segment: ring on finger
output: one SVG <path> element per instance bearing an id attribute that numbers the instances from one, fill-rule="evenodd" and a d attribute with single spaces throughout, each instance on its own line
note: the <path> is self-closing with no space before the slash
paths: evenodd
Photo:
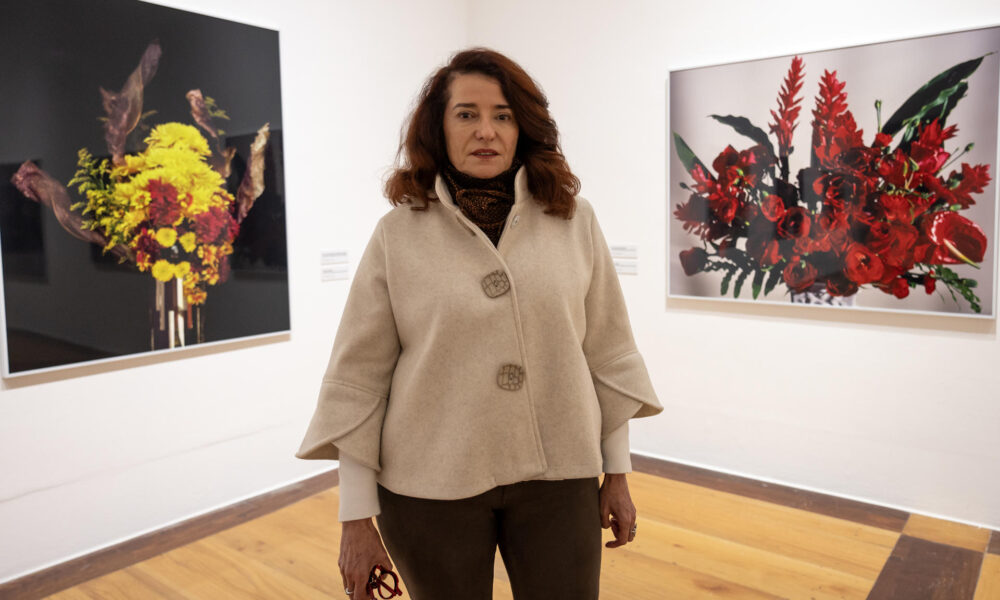
<path id="1" fill-rule="evenodd" d="M 349 596 L 353 595 L 353 590 L 352 590 L 349 588 L 345 588 L 344 590 L 345 594 Z"/>

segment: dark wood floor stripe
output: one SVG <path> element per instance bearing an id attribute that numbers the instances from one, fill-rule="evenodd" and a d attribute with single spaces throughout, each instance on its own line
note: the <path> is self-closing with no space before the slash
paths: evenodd
<path id="1" fill-rule="evenodd" d="M 896 545 L 867 599 L 870 600 L 973 600 L 984 554 L 970 550 L 902 535 Z"/>
<path id="2" fill-rule="evenodd" d="M 986 552 L 993 554 L 1000 554 L 1000 531 L 993 531 L 991 534 L 991 538 Z"/>
<path id="3" fill-rule="evenodd" d="M 245 522 L 265 515 L 337 485 L 339 481 L 338 471 L 333 470 L 290 485 L 156 531 L 22 577 L 0 585 L 0 600 L 35 600 L 158 555 Z"/>
<path id="4" fill-rule="evenodd" d="M 902 531 L 908 517 L 907 512 L 770 483 L 633 454 L 632 458 L 633 468 L 638 471 L 721 491 L 791 507 L 898 532 Z"/>

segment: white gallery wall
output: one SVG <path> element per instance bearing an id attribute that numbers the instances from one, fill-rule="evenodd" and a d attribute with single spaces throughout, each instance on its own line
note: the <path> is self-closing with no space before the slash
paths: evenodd
<path id="1" fill-rule="evenodd" d="M 514 0 L 503 4 L 474 0 L 471 5 L 469 42 L 498 48 L 522 63 L 544 87 L 563 136 L 563 148 L 596 211 L 609 243 L 638 245 L 639 275 L 621 277 L 637 337 L 665 411 L 659 417 L 632 422 L 632 448 L 636 452 L 1000 529 L 1000 351 L 995 322 L 920 315 L 844 312 L 805 308 L 666 299 L 667 79 L 670 70 L 821 50 L 1000 24 L 1000 2 L 960 1 L 944 5 L 922 0 L 875 2 L 773 2 L 624 0 L 616 2 L 565 0 L 550 1 Z M 819 74 L 808 70 L 799 129 L 808 128 Z M 884 70 L 920 69 L 922 65 L 886 64 Z M 858 115 L 870 107 L 850 105 Z"/>
<path id="2" fill-rule="evenodd" d="M 279 30 L 280 36 L 292 334 L 269 342 L 235 342 L 218 348 L 185 350 L 174 357 L 138 358 L 107 365 L 4 381 L 0 399 L 0 582 L 273 489 L 333 467 L 336 463 L 301 461 L 293 457 L 310 416 L 350 282 L 320 282 L 320 251 L 328 249 L 348 249 L 353 267 L 376 221 L 390 207 L 380 194 L 383 173 L 393 162 L 401 121 L 426 75 L 465 42 L 467 6 L 460 0 L 431 0 L 418 2 L 298 0 L 176 0 L 160 4 Z"/>
<path id="3" fill-rule="evenodd" d="M 632 448 L 642 453 L 1000 528 L 1000 351 L 994 321 L 954 320 L 940 317 L 810 311 L 780 307 L 665 300 L 666 242 L 666 80 L 670 69 L 829 48 L 1000 23 L 1000 6 L 993 2 L 934 3 L 921 0 L 876 3 L 580 1 L 378 0 L 173 0 L 162 4 L 280 30 L 292 334 L 275 340 L 182 351 L 174 357 L 139 358 L 3 382 L 0 401 L 0 582 L 285 485 L 335 465 L 292 459 L 311 412 L 349 282 L 320 283 L 320 251 L 343 249 L 356 261 L 378 217 L 389 208 L 379 195 L 382 178 L 393 159 L 401 123 L 420 84 L 451 52 L 470 43 L 493 46 L 521 62 L 544 86 L 563 134 L 564 148 L 612 243 L 639 247 L 639 275 L 622 277 L 637 338 L 666 411 L 632 426 Z"/>

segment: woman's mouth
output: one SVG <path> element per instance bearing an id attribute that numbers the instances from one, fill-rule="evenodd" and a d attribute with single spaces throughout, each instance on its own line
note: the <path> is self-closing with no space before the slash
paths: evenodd
<path id="1" fill-rule="evenodd" d="M 490 158 L 494 157 L 499 156 L 499 153 L 493 150 L 485 149 L 478 149 L 473 152 L 472 155 L 481 158 Z"/>

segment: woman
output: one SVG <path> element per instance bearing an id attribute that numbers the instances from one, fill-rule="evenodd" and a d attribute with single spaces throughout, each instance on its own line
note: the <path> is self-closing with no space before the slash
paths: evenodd
<path id="1" fill-rule="evenodd" d="M 613 548 L 635 539 L 635 513 L 624 474 L 630 471 L 627 420 L 662 411 L 633 338 L 612 258 L 588 202 L 575 196 L 580 184 L 567 165 L 543 94 L 521 67 L 503 55 L 483 48 L 460 52 L 425 83 L 399 151 L 399 166 L 386 183 L 386 194 L 395 208 L 381 219 L 358 266 L 322 386 L 318 406 L 298 456 L 341 460 L 341 570 L 346 594 L 359 598 L 374 564 L 390 565 L 385 543 L 413 599 L 491 599 L 494 557 L 499 547 L 516 598 L 598 598 L 602 527 L 614 529 Z"/>

